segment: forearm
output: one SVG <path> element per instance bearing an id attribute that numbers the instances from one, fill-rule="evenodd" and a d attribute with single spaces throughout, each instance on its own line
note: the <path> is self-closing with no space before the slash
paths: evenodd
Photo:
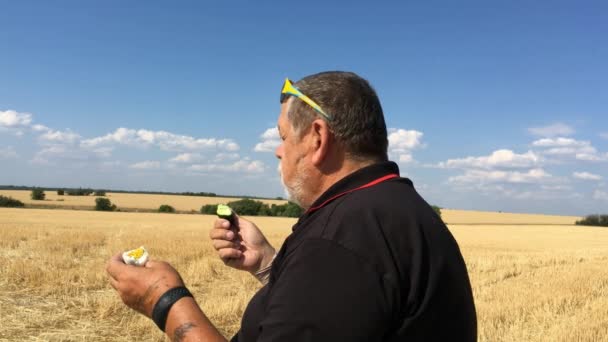
<path id="1" fill-rule="evenodd" d="M 167 317 L 165 331 L 172 341 L 176 342 L 199 341 L 227 341 L 212 324 L 202 311 L 196 302 L 193 297 L 184 297 L 176 302 L 171 308 Z"/>

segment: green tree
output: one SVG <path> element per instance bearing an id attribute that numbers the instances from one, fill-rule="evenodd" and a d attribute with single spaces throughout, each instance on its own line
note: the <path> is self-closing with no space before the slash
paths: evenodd
<path id="1" fill-rule="evenodd" d="M 164 204 L 159 207 L 158 212 L 169 213 L 175 213 L 175 211 L 174 207 L 171 206 L 166 204 Z"/>
<path id="2" fill-rule="evenodd" d="M 106 191 L 104 190 L 97 190 L 94 192 L 94 196 L 106 196 Z"/>
<path id="3" fill-rule="evenodd" d="M 24 207 L 24 203 L 20 201 L 10 197 L 0 195 L 0 207 Z"/>
<path id="4" fill-rule="evenodd" d="M 292 202 L 288 202 L 288 203 L 283 205 L 284 207 L 283 215 L 280 216 L 289 217 L 300 217 L 303 213 L 303 209 L 298 205 Z"/>
<path id="5" fill-rule="evenodd" d="M 302 216 L 303 209 L 296 204 L 291 202 L 281 205 L 273 204 L 270 206 L 260 201 L 247 198 L 230 202 L 226 204 L 239 215 L 258 216 L 296 217 Z M 201 207 L 201 213 L 206 214 L 215 215 L 217 211 L 217 205 L 205 205 Z"/>
<path id="6" fill-rule="evenodd" d="M 64 190 L 60 189 L 58 190 L 57 191 L 57 195 L 62 196 L 65 194 Z"/>
<path id="7" fill-rule="evenodd" d="M 210 204 L 206 205 L 203 205 L 200 210 L 202 214 L 215 215 L 216 215 L 217 211 L 217 204 Z"/>
<path id="8" fill-rule="evenodd" d="M 93 190 L 91 189 L 87 189 L 79 188 L 77 189 L 72 189 L 67 191 L 67 195 L 72 196 L 88 196 L 92 194 L 93 192 Z"/>
<path id="9" fill-rule="evenodd" d="M 100 197 L 96 198 L 95 203 L 96 203 L 95 210 L 102 211 L 115 211 L 116 209 L 116 205 L 112 204 L 110 200 L 107 198 Z"/>
<path id="10" fill-rule="evenodd" d="M 243 199 L 227 203 L 227 205 L 235 211 L 239 215 L 245 215 L 256 216 L 260 214 L 268 215 L 270 212 L 269 207 L 262 202 L 246 198 L 247 199 Z"/>
<path id="11" fill-rule="evenodd" d="M 599 226 L 608 227 L 608 215 L 589 215 L 584 218 L 584 219 L 577 221 L 576 220 L 576 225 L 595 226 Z"/>
<path id="12" fill-rule="evenodd" d="M 268 216 L 281 216 L 282 212 L 282 205 L 272 204 L 270 207 L 270 215 Z"/>
<path id="13" fill-rule="evenodd" d="M 31 199 L 34 200 L 44 200 L 45 198 L 45 194 L 43 189 L 39 188 L 33 188 L 31 192 Z"/>
<path id="14" fill-rule="evenodd" d="M 303 211 L 301 207 L 296 204 L 292 202 L 288 202 L 288 203 L 280 205 L 273 204 L 270 208 L 271 214 L 270 216 L 285 217 L 298 217 L 302 215 Z"/>

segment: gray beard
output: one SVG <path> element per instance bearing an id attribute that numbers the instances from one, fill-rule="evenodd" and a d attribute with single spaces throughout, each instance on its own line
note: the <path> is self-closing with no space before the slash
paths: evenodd
<path id="1" fill-rule="evenodd" d="M 303 193 L 304 179 L 302 170 L 300 170 L 300 166 L 298 164 L 298 170 L 297 168 L 295 178 L 290 185 L 286 184 L 283 178 L 281 167 L 281 162 L 279 161 L 277 169 L 278 170 L 281 182 L 284 189 L 284 192 L 288 199 L 290 201 L 296 204 L 301 207 L 303 207 L 302 203 L 303 199 Z"/>

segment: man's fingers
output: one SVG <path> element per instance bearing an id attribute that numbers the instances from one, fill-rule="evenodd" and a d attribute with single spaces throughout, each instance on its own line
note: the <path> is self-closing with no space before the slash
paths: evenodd
<path id="1" fill-rule="evenodd" d="M 109 281 L 110 285 L 116 290 L 118 290 L 118 281 L 111 277 L 110 276 Z"/>
<path id="2" fill-rule="evenodd" d="M 218 251 L 218 253 L 221 259 L 225 262 L 229 259 L 237 259 L 241 257 L 243 253 L 239 250 L 230 248 L 226 248 Z"/>
<path id="3" fill-rule="evenodd" d="M 122 263 L 124 264 L 124 261 L 122 257 L 122 252 L 118 252 L 118 253 L 114 255 L 110 258 L 110 262 L 111 261 Z"/>
<path id="4" fill-rule="evenodd" d="M 214 248 L 219 251 L 220 249 L 229 248 L 239 249 L 240 247 L 240 243 L 238 242 L 234 242 L 223 240 L 213 240 L 213 242 L 212 243 Z"/>
<path id="5" fill-rule="evenodd" d="M 219 229 L 229 229 L 230 227 L 230 223 L 228 220 L 224 219 L 217 219 L 214 224 L 214 228 Z"/>
<path id="6" fill-rule="evenodd" d="M 150 268 L 155 268 L 159 266 L 162 262 L 157 261 L 153 260 L 148 260 L 144 265 L 145 267 Z"/>
<path id="7" fill-rule="evenodd" d="M 212 229 L 210 232 L 210 238 L 214 240 L 218 239 L 223 240 L 231 240 L 235 237 L 235 233 L 233 231 L 225 229 Z"/>
<path id="8" fill-rule="evenodd" d="M 124 270 L 124 267 L 127 267 L 122 258 L 122 253 L 119 253 L 111 257 L 106 266 L 106 270 L 107 272 L 112 278 L 117 279 L 118 275 Z"/>

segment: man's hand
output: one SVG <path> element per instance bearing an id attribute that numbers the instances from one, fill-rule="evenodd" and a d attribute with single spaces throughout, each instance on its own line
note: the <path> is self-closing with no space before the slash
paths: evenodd
<path id="1" fill-rule="evenodd" d="M 229 221 L 224 219 L 219 219 L 215 221 L 213 229 L 210 232 L 210 237 L 214 246 L 223 262 L 227 265 L 240 270 L 244 270 L 253 274 L 270 263 L 275 254 L 275 250 L 270 244 L 256 225 L 251 222 L 240 217 L 235 214 L 235 222 L 236 226 L 231 226 Z"/>
<path id="2" fill-rule="evenodd" d="M 122 253 L 118 253 L 111 258 L 107 264 L 106 270 L 109 275 L 109 279 L 112 286 L 118 293 L 125 304 L 131 308 L 151 318 L 152 311 L 160 296 L 170 289 L 175 287 L 184 286 L 183 280 L 178 273 L 172 266 L 165 262 L 157 261 L 149 261 L 143 266 L 138 266 L 126 265 L 122 259 Z"/>

